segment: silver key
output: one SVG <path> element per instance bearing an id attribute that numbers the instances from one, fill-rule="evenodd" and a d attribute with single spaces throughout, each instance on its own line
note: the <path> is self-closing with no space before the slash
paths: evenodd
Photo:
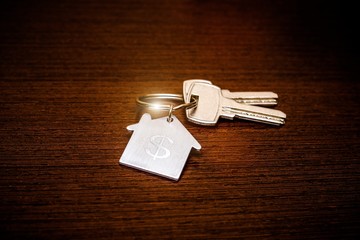
<path id="1" fill-rule="evenodd" d="M 189 121 L 202 125 L 206 125 L 211 126 L 215 125 L 220 117 L 230 119 L 232 120 L 235 117 L 243 119 L 275 125 L 283 125 L 285 122 L 286 114 L 278 110 L 249 105 L 237 102 L 231 99 L 224 97 L 220 88 L 214 85 L 202 82 L 193 82 L 184 101 L 189 102 L 194 95 L 198 100 L 197 106 L 198 107 L 186 110 L 186 114 Z"/>
<path id="2" fill-rule="evenodd" d="M 226 89 L 222 89 L 221 91 L 223 96 L 227 98 L 235 100 L 236 102 L 259 106 L 269 107 L 273 107 L 277 105 L 277 100 L 278 96 L 276 93 L 270 92 L 230 92 L 230 91 Z M 208 80 L 196 79 L 191 79 L 193 80 L 188 80 L 184 81 L 183 86 L 183 92 L 184 98 L 187 98 L 188 93 L 191 86 L 194 82 L 201 83 L 212 84 L 212 82 Z"/>

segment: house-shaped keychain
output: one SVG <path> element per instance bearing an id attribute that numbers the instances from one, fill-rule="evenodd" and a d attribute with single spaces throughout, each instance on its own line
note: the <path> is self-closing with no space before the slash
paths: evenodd
<path id="1" fill-rule="evenodd" d="M 150 114 L 145 113 L 140 120 L 139 123 L 128 126 L 127 129 L 134 132 L 125 149 L 121 157 L 119 162 L 124 165 L 178 181 L 192 147 L 200 151 L 201 146 L 175 116 L 172 116 L 173 120 L 172 122 L 168 122 L 166 117 L 155 119 L 151 119 Z"/>

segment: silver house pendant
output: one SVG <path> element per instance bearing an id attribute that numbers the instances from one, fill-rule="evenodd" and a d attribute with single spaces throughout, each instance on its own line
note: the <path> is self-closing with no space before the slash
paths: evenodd
<path id="1" fill-rule="evenodd" d="M 126 147 L 120 159 L 119 163 L 123 165 L 141 170 L 177 181 L 179 180 L 189 154 L 192 148 L 200 150 L 201 146 L 197 141 L 175 116 L 172 116 L 173 120 L 171 123 L 167 121 L 168 117 L 153 119 L 152 120 L 150 114 L 145 113 L 141 118 L 139 123 L 128 126 L 127 129 L 134 132 Z"/>

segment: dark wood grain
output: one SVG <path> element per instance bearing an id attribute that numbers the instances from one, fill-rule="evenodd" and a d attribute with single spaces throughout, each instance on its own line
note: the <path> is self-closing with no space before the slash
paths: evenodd
<path id="1" fill-rule="evenodd" d="M 359 135 L 360 114 L 358 72 L 359 64 L 355 17 L 352 6 L 334 5 L 324 2 L 252 1 L 90 1 L 44 1 L 1 3 L 0 50 L 0 156 L 1 238 L 68 239 L 144 239 L 176 238 L 187 239 L 251 238 L 264 239 L 356 239 L 359 235 L 360 146 Z M 235 91 L 274 91 L 280 95 L 278 108 L 288 114 L 286 126 L 276 127 L 238 120 L 221 120 L 216 127 L 203 127 L 187 122 L 184 112 L 175 112 L 177 116 L 203 147 L 200 153 L 191 153 L 180 181 L 176 183 L 119 165 L 118 161 L 131 135 L 125 127 L 140 120 L 134 98 L 147 93 L 182 93 L 182 81 L 195 78 L 207 79 L 223 88 Z"/>

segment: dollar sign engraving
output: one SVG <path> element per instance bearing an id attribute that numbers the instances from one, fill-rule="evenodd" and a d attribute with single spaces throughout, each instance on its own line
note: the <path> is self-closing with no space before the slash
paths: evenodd
<path id="1" fill-rule="evenodd" d="M 171 152 L 170 151 L 170 150 L 163 146 L 165 140 L 169 141 L 172 145 L 173 141 L 173 140 L 168 137 L 160 135 L 155 135 L 150 138 L 151 145 L 152 144 L 157 147 L 156 150 L 155 154 L 152 153 L 150 149 L 146 149 L 146 153 L 150 156 L 154 158 L 152 159 L 155 160 L 158 158 L 161 159 L 169 157 Z M 156 139 L 160 139 L 160 141 L 156 141 Z"/>

